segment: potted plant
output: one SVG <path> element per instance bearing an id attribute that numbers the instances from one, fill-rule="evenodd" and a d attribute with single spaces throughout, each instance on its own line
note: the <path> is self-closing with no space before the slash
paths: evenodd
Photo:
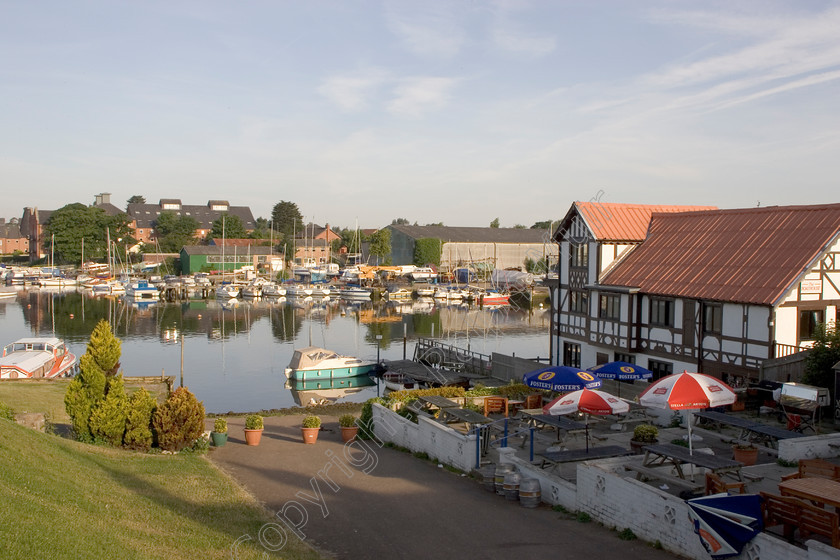
<path id="1" fill-rule="evenodd" d="M 316 443 L 321 424 L 321 418 L 315 415 L 307 415 L 302 422 L 302 436 L 305 444 L 312 444 Z"/>
<path id="2" fill-rule="evenodd" d="M 214 422 L 214 428 L 210 435 L 214 446 L 217 447 L 223 446 L 227 440 L 227 421 L 223 418 L 216 418 Z"/>
<path id="3" fill-rule="evenodd" d="M 738 461 L 744 464 L 744 466 L 751 466 L 756 464 L 759 449 L 756 446 L 750 443 L 736 443 L 733 447 L 734 460 Z"/>
<path id="4" fill-rule="evenodd" d="M 342 439 L 345 443 L 353 441 L 356 437 L 358 432 L 358 427 L 356 423 L 356 418 L 350 414 L 340 415 L 339 422 L 341 429 Z"/>
<path id="5" fill-rule="evenodd" d="M 246 444 L 254 446 L 259 445 L 264 426 L 263 422 L 263 418 L 261 415 L 254 414 L 246 416 L 245 427 L 245 432 Z"/>
<path id="6" fill-rule="evenodd" d="M 630 441 L 631 448 L 635 453 L 640 454 L 644 446 L 654 444 L 658 442 L 657 438 L 658 434 L 658 428 L 651 424 L 644 423 L 636 426 L 634 430 L 633 435 Z"/>

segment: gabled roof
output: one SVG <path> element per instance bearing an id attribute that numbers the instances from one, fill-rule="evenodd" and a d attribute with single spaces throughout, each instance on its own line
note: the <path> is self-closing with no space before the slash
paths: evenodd
<path id="1" fill-rule="evenodd" d="M 229 255 L 234 254 L 234 249 L 238 255 L 267 255 L 278 254 L 272 247 L 260 246 L 251 246 L 244 249 L 240 248 L 225 248 L 221 246 L 213 245 L 192 245 L 183 247 L 181 251 L 189 255 L 221 255 L 224 249 L 225 253 Z"/>
<path id="2" fill-rule="evenodd" d="M 584 202 L 576 201 L 572 206 L 555 234 L 555 241 L 558 235 L 570 229 L 572 219 L 576 213 L 581 217 L 594 236 L 597 241 L 630 242 L 640 242 L 645 239 L 652 213 L 671 213 L 718 209 L 714 206 L 658 205 L 631 204 L 599 202 Z"/>
<path id="3" fill-rule="evenodd" d="M 638 287 L 642 293 L 696 299 L 775 305 L 836 238 L 840 232 L 840 204 L 773 207 L 708 211 L 652 215 L 648 237 L 601 280 L 602 285 Z"/>
<path id="4" fill-rule="evenodd" d="M 444 242 L 474 242 L 519 243 L 540 244 L 545 242 L 545 230 L 537 229 L 513 228 L 450 227 L 446 226 L 415 226 L 391 224 L 387 227 L 400 232 L 413 239 L 432 238 L 440 239 Z"/>
<path id="5" fill-rule="evenodd" d="M 240 238 L 236 239 L 228 238 L 225 239 L 215 238 L 210 239 L 208 244 L 212 246 L 239 247 L 270 246 L 270 239 L 260 239 Z"/>
<path id="6" fill-rule="evenodd" d="M 171 212 L 179 216 L 188 215 L 197 220 L 201 229 L 210 229 L 213 222 L 225 214 L 238 216 L 246 230 L 250 231 L 256 228 L 254 217 L 249 207 L 239 206 L 229 206 L 226 212 L 211 209 L 208 204 L 200 205 L 181 205 L 179 210 L 163 210 L 163 204 L 181 204 L 179 199 L 162 199 L 159 204 L 139 203 L 132 203 L 127 205 L 127 213 L 136 223 L 137 228 L 154 228 L 158 218 L 162 211 Z"/>

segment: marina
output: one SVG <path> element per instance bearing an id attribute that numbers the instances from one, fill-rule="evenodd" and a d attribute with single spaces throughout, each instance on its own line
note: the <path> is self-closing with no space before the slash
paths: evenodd
<path id="1" fill-rule="evenodd" d="M 0 299 L 0 334 L 5 342 L 27 337 L 54 336 L 65 341 L 69 350 L 78 356 L 84 353 L 92 329 L 100 319 L 109 320 L 122 343 L 121 369 L 128 376 L 175 376 L 175 386 L 187 385 L 203 403 L 208 412 L 247 411 L 290 407 L 300 404 L 294 388 L 286 388 L 285 368 L 289 365 L 295 348 L 319 346 L 365 360 L 411 360 L 419 339 L 429 339 L 488 355 L 494 352 L 544 358 L 548 356 L 548 311 L 520 309 L 515 307 L 481 308 L 475 304 L 413 300 L 406 302 L 374 302 L 368 299 L 345 300 L 337 296 L 317 298 L 278 297 L 206 299 L 193 298 L 173 302 L 111 295 L 95 296 L 88 290 L 76 288 L 44 288 L 15 285 L 14 297 Z M 342 386 L 331 387 L 330 400 L 362 402 L 386 390 L 374 383 L 356 387 L 342 395 Z"/>

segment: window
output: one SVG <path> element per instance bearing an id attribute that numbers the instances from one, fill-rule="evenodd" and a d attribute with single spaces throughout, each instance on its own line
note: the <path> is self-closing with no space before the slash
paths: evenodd
<path id="1" fill-rule="evenodd" d="M 573 290 L 570 293 L 570 309 L 571 313 L 588 314 L 588 296 L 586 292 Z"/>
<path id="2" fill-rule="evenodd" d="M 722 331 L 722 304 L 704 304 L 704 315 L 703 322 L 704 332 L 714 334 L 720 334 Z"/>
<path id="3" fill-rule="evenodd" d="M 813 340 L 816 334 L 817 325 L 825 323 L 823 310 L 800 310 L 799 315 L 799 339 L 803 341 L 808 340 Z"/>
<path id="4" fill-rule="evenodd" d="M 657 298 L 651 298 L 650 303 L 650 325 L 672 327 L 674 324 L 674 300 Z"/>
<path id="5" fill-rule="evenodd" d="M 673 364 L 656 360 L 650 359 L 648 363 L 648 368 L 653 374 L 652 380 L 655 380 L 673 373 Z"/>
<path id="6" fill-rule="evenodd" d="M 588 266 L 588 243 L 580 243 L 570 242 L 570 266 L 577 268 L 584 268 Z"/>
<path id="7" fill-rule="evenodd" d="M 630 354 L 626 354 L 617 352 L 614 355 L 616 361 L 620 361 L 632 364 L 635 364 L 635 356 Z"/>
<path id="8" fill-rule="evenodd" d="M 620 320 L 620 307 L 621 299 L 619 295 L 611 294 L 609 295 L 600 295 L 600 301 L 599 318 L 610 320 Z"/>
<path id="9" fill-rule="evenodd" d="M 580 344 L 564 342 L 564 351 L 563 355 L 564 357 L 563 362 L 565 366 L 580 368 L 581 366 L 581 348 Z"/>

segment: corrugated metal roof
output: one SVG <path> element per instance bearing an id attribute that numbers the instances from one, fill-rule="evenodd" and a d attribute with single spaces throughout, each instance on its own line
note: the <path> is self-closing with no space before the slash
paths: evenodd
<path id="1" fill-rule="evenodd" d="M 770 207 L 653 215 L 647 239 L 602 279 L 601 284 L 638 287 L 642 293 L 698 299 L 775 305 L 812 262 L 818 257 L 840 232 L 840 204 Z"/>
<path id="2" fill-rule="evenodd" d="M 624 241 L 639 242 L 645 239 L 652 213 L 670 213 L 706 210 L 717 210 L 715 206 L 656 205 L 629 204 L 597 202 L 575 202 L 574 206 L 594 235 L 596 239 L 603 241 Z"/>
<path id="3" fill-rule="evenodd" d="M 415 239 L 428 238 L 438 238 L 445 242 L 504 243 L 543 243 L 551 240 L 546 238 L 546 230 L 519 228 L 497 228 L 434 226 L 416 226 L 391 224 L 386 226 Z"/>

